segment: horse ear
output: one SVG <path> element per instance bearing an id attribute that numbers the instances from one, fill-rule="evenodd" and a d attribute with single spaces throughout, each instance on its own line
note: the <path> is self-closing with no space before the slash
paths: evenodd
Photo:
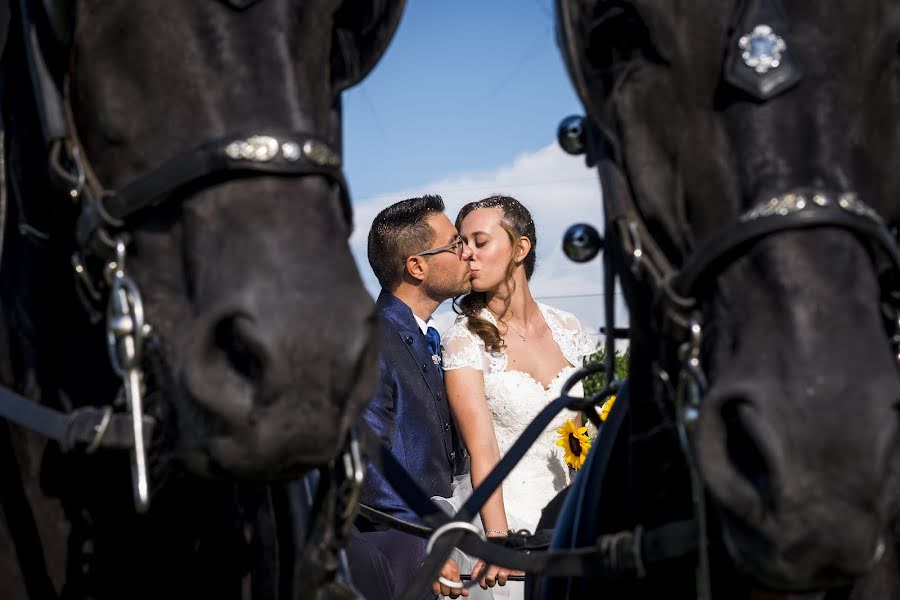
<path id="1" fill-rule="evenodd" d="M 360 82 L 374 67 L 385 51 L 396 30 L 405 6 L 405 0 L 345 0 L 335 13 L 334 20 L 331 57 L 332 77 L 335 93 L 338 93 Z"/>
<path id="2" fill-rule="evenodd" d="M 666 65 L 670 60 L 674 45 L 669 26 L 657 11 L 644 10 L 635 3 L 622 0 L 555 0 L 557 42 L 573 85 L 591 120 L 603 131 L 613 118 L 608 109 L 621 78 L 638 60 Z"/>

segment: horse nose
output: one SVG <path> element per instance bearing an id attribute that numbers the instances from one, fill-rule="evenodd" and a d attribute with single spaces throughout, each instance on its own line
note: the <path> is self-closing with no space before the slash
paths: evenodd
<path id="1" fill-rule="evenodd" d="M 374 327 L 372 308 L 362 301 L 353 307 L 341 305 L 340 323 L 335 322 L 336 315 L 324 311 L 316 326 L 292 327 L 288 315 L 296 315 L 297 311 L 286 311 L 268 303 L 238 302 L 200 317 L 189 334 L 188 347 L 182 369 L 185 385 L 193 400 L 209 413 L 236 427 L 250 426 L 259 410 L 290 397 L 307 395 L 331 399 L 337 406 L 356 402 L 358 378 L 340 375 L 362 373 L 369 356 Z M 337 330 L 340 325 L 341 335 L 328 335 L 328 330 Z M 303 390 L 295 389 L 299 380 L 306 382 Z"/>
<path id="2" fill-rule="evenodd" d="M 761 409 L 761 404 L 755 401 L 753 390 L 732 389 L 720 392 L 712 391 L 704 400 L 704 406 L 697 426 L 696 445 L 697 458 L 702 470 L 707 474 L 707 481 L 716 482 L 713 493 L 737 514 L 748 514 L 762 507 L 773 508 L 779 500 L 782 489 L 784 454 L 779 438 Z"/>
<path id="3" fill-rule="evenodd" d="M 780 510 L 789 505 L 816 500 L 813 496 L 839 486 L 842 501 L 875 514 L 885 513 L 898 499 L 887 496 L 879 483 L 895 475 L 898 440 L 898 417 L 895 405 L 879 399 L 897 387 L 875 377 L 871 383 L 858 385 L 854 390 L 860 406 L 851 416 L 823 409 L 829 403 L 811 389 L 788 397 L 767 387 L 749 382 L 737 382 L 719 389 L 713 388 L 704 400 L 694 440 L 698 463 L 713 494 L 732 511 L 742 516 Z"/>
<path id="4" fill-rule="evenodd" d="M 232 308 L 219 311 L 198 320 L 188 342 L 191 346 L 184 369 L 186 383 L 193 399 L 206 409 L 232 423 L 238 423 L 245 420 L 255 404 L 265 400 L 265 390 L 277 366 L 277 356 L 273 342 L 252 313 L 243 308 Z"/>
<path id="5" fill-rule="evenodd" d="M 212 328 L 212 351 L 220 354 L 220 360 L 251 386 L 259 387 L 265 378 L 266 370 L 272 365 L 273 357 L 270 347 L 266 342 L 250 316 L 237 314 L 223 316 Z"/>

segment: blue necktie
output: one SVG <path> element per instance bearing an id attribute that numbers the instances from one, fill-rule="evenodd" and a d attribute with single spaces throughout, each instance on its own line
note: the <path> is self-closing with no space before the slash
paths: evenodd
<path id="1" fill-rule="evenodd" d="M 428 327 L 426 334 L 428 348 L 433 356 L 440 356 L 440 344 L 441 344 L 439 332 L 433 327 Z"/>

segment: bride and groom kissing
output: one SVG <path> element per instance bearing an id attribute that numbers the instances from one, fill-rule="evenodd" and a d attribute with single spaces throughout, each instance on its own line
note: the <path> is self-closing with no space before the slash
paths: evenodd
<path id="1" fill-rule="evenodd" d="M 382 210 L 373 222 L 368 239 L 368 260 L 382 288 L 376 304 L 379 318 L 379 379 L 374 397 L 362 416 L 426 492 L 455 511 L 473 489 L 483 480 L 534 417 L 559 391 L 566 379 L 595 347 L 574 315 L 536 302 L 527 285 L 534 271 L 537 239 L 530 211 L 510 196 L 493 196 L 465 205 L 451 224 L 439 195 L 403 200 Z M 560 414 L 481 510 L 480 521 L 487 536 L 504 536 L 510 530 L 535 530 L 543 507 L 569 483 L 569 472 L 553 434 L 567 417 Z M 360 517 L 348 550 L 352 577 L 368 600 L 397 597 L 425 558 L 425 540 L 397 531 L 380 529 Z M 470 591 L 447 586 L 445 581 L 459 581 L 459 571 L 470 571 L 484 589 L 493 588 L 493 595 L 502 596 L 522 597 L 521 585 L 506 585 L 509 575 L 521 574 L 498 566 L 472 565 L 466 556 L 458 552 L 442 569 L 443 580 L 433 584 L 433 595 L 468 596 Z M 399 518 L 415 522 L 420 521 L 376 469 L 367 468 L 361 502 Z M 441 338 L 429 319 L 442 302 L 452 298 L 459 317 Z M 580 394 L 580 383 L 571 393 Z"/>

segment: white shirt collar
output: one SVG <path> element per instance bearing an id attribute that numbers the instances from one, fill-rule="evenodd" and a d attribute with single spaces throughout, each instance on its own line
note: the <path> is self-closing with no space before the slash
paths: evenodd
<path id="1" fill-rule="evenodd" d="M 429 318 L 427 322 L 421 318 L 414 314 L 414 317 L 419 327 L 423 334 L 427 334 L 427 329 L 434 326 L 434 319 Z"/>

